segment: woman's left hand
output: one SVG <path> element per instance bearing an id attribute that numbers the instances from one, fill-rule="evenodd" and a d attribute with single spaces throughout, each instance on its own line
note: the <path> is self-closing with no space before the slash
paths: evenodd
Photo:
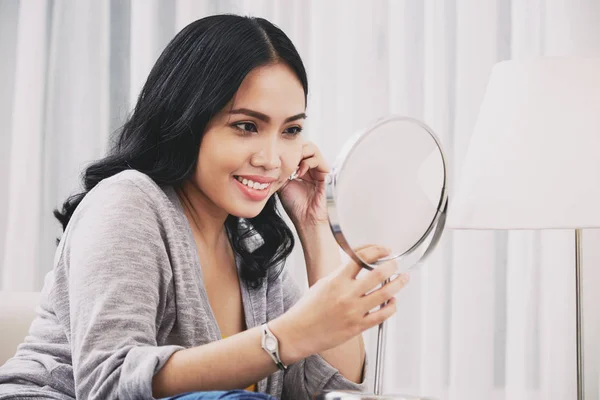
<path id="1" fill-rule="evenodd" d="M 309 226 L 319 225 L 324 223 L 328 224 L 328 217 L 326 199 L 326 177 L 330 170 L 316 145 L 310 142 L 303 144 L 302 157 L 296 179 L 287 181 L 278 191 L 280 199 L 285 210 L 290 217 L 297 230 Z"/>

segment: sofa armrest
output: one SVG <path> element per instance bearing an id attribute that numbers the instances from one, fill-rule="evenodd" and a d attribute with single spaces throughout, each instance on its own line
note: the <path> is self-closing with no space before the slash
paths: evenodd
<path id="1" fill-rule="evenodd" d="M 14 355 L 18 345 L 23 342 L 28 332 L 30 326 L 36 314 L 35 310 L 40 300 L 41 294 L 38 292 L 12 292 L 0 291 L 0 365 L 4 364 L 6 361 Z"/>

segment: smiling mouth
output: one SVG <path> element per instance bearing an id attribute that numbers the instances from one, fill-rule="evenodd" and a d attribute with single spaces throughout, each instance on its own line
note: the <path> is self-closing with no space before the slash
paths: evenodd
<path id="1" fill-rule="evenodd" d="M 255 182 L 251 180 L 238 176 L 234 176 L 235 179 L 238 180 L 241 184 L 246 186 L 249 188 L 259 191 L 265 191 L 269 189 L 271 185 L 271 183 L 263 183 Z"/>

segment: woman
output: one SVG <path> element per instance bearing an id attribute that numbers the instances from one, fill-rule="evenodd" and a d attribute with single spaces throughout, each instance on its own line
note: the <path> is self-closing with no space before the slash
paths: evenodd
<path id="1" fill-rule="evenodd" d="M 405 276 L 375 290 L 395 269 L 389 262 L 356 280 L 360 267 L 353 263 L 340 265 L 339 253 L 327 223 L 324 181 L 328 168 L 317 148 L 302 138 L 307 94 L 307 78 L 301 59 L 286 34 L 264 19 L 224 15 L 202 18 L 183 29 L 165 49 L 150 74 L 131 117 L 124 126 L 112 154 L 85 169 L 84 192 L 68 199 L 57 216 L 65 229 L 56 253 L 54 270 L 46 277 L 42 303 L 25 343 L 0 370 L 0 398 L 90 399 L 209 398 L 262 398 L 309 399 L 319 391 L 335 389 L 364 390 L 365 357 L 361 333 L 395 313 L 394 296 L 407 281 Z M 310 289 L 303 297 L 283 266 L 294 245 L 293 235 L 278 213 L 276 193 L 295 226 L 303 246 Z M 360 250 L 365 259 L 374 260 L 389 253 L 385 248 L 370 246 Z M 386 300 L 392 300 L 385 308 L 369 313 Z"/>

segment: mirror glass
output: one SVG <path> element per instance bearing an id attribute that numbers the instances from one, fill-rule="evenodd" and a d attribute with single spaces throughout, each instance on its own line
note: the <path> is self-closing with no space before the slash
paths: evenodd
<path id="1" fill-rule="evenodd" d="M 341 245 L 346 251 L 370 244 L 382 245 L 392 249 L 392 254 L 389 258 L 403 258 L 413 256 L 412 265 L 418 261 L 423 252 L 414 252 L 418 248 L 427 247 L 433 240 L 439 224 L 446 202 L 446 172 L 443 153 L 435 136 L 424 124 L 409 118 L 395 117 L 381 121 L 372 128 L 359 134 L 348 142 L 337 160 L 330 180 L 333 211 L 346 245 Z"/>

